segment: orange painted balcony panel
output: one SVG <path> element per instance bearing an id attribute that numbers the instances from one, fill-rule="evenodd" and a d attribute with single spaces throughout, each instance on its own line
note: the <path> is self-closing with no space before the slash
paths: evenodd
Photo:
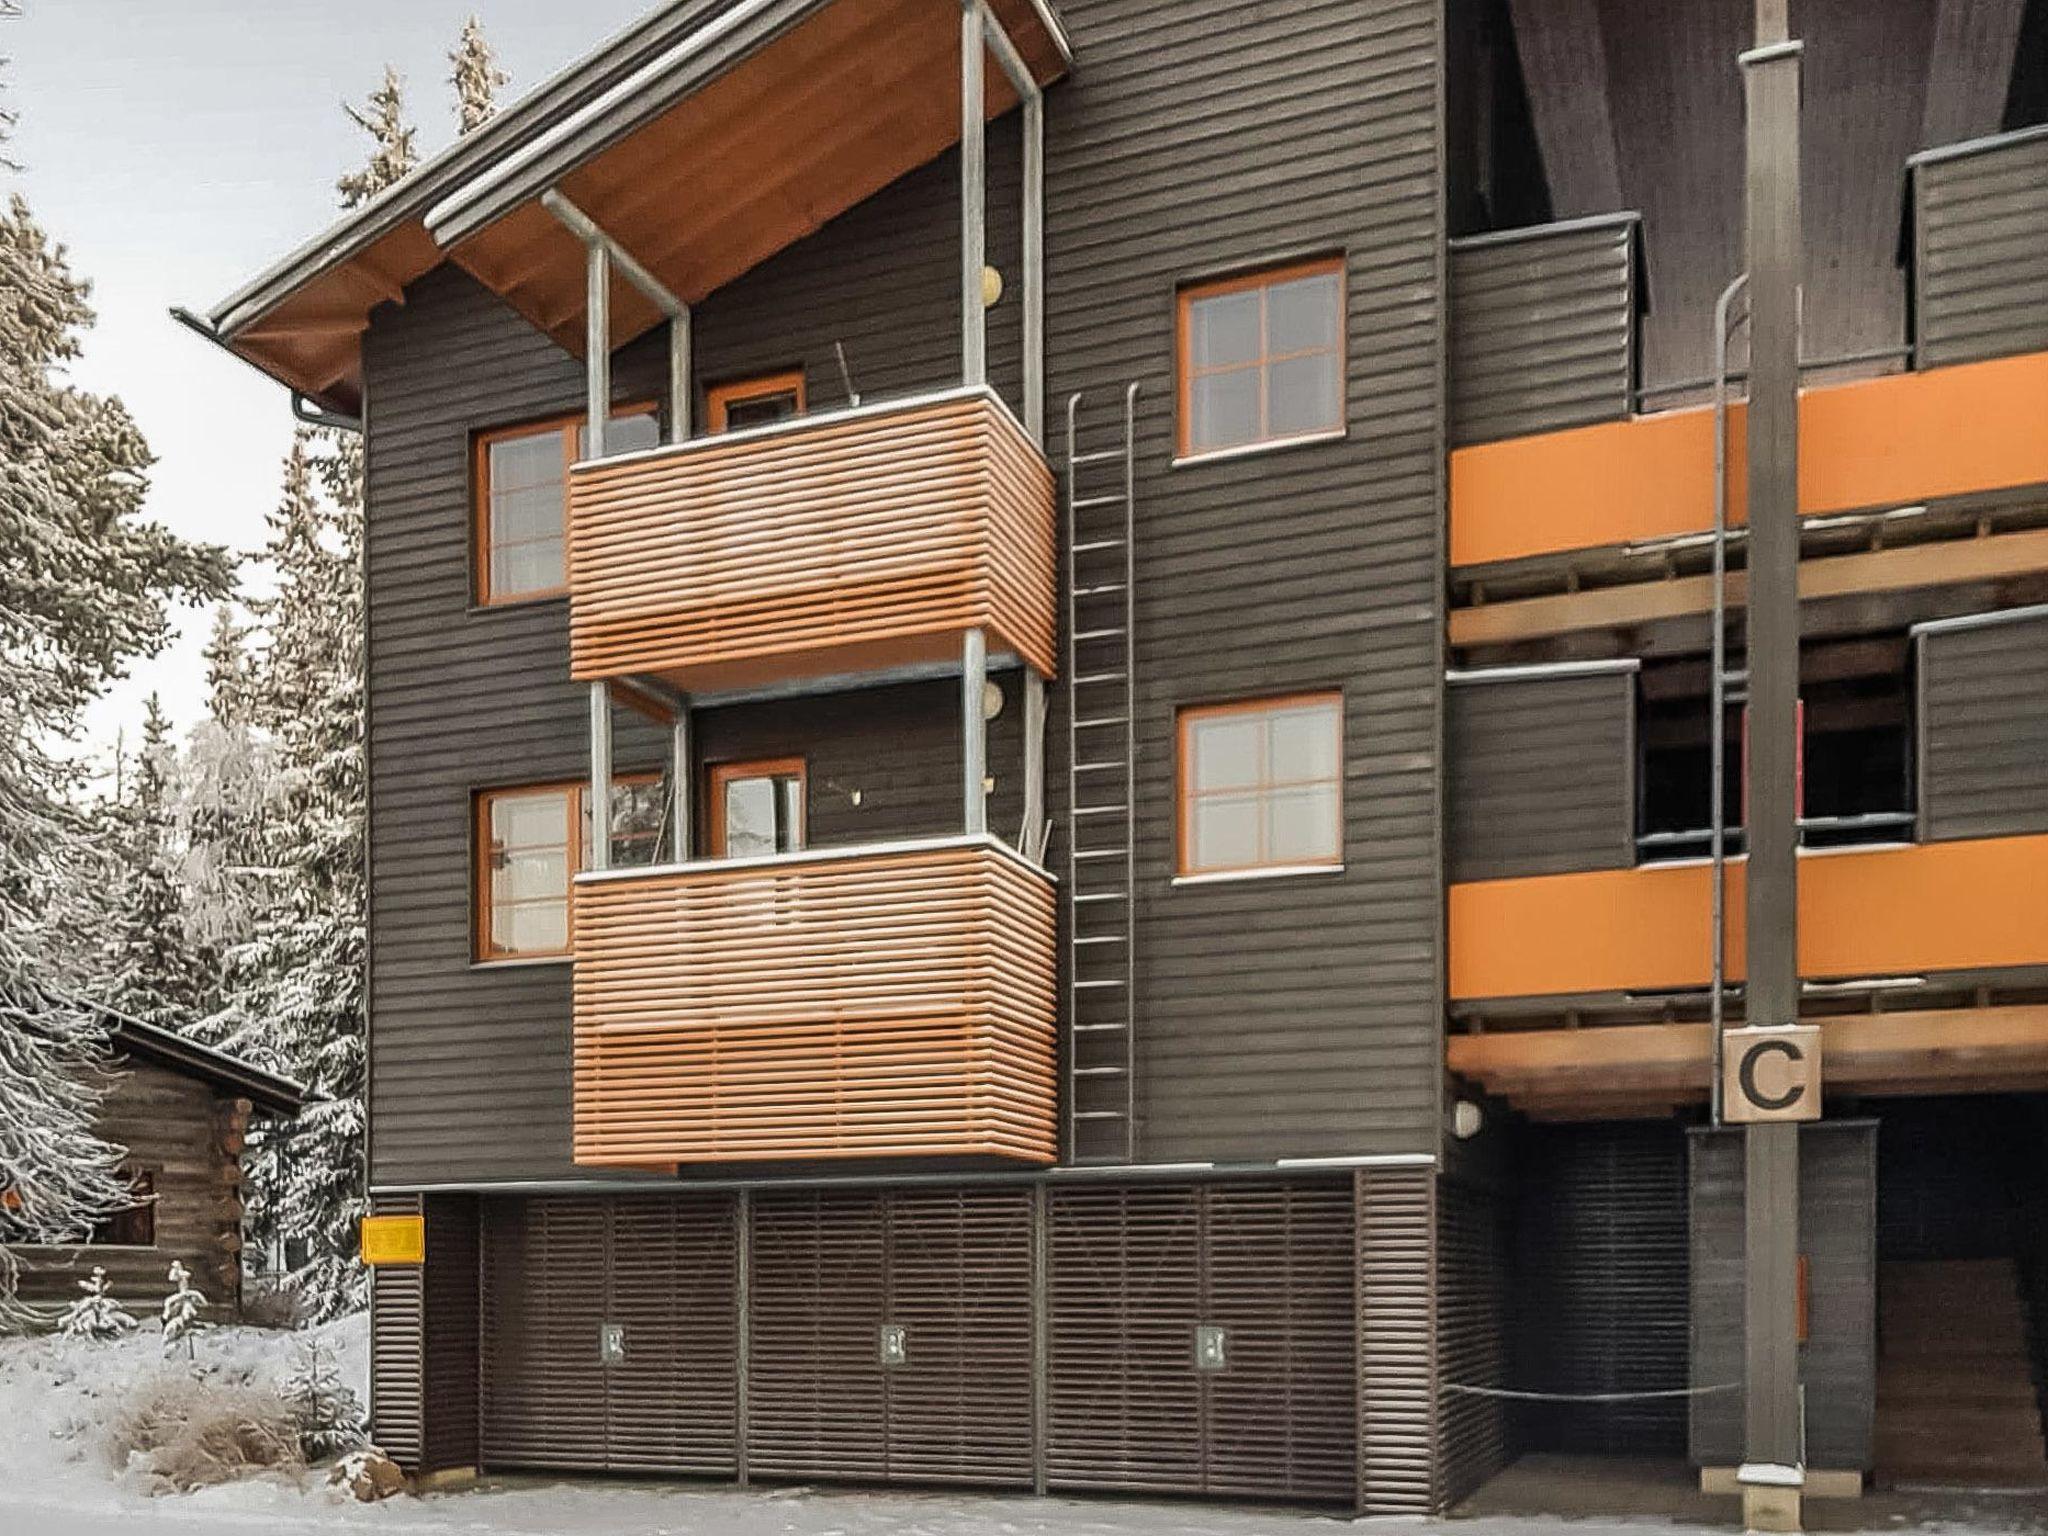
<path id="1" fill-rule="evenodd" d="M 1010 650 L 1046 677 L 1055 667 L 1056 524 L 1051 473 L 1039 449 L 992 391 L 975 387 L 797 420 L 574 466 L 568 491 L 572 671 L 580 681 L 639 674 L 661 678 L 687 692 L 705 692 L 956 658 L 966 629 L 986 629 L 991 651 Z"/>
<path id="2" fill-rule="evenodd" d="M 1453 566 L 1481 565 L 1712 531 L 1714 518 L 1712 410 L 1701 407 L 1460 448 L 1450 455 L 1450 546 Z M 1806 390 L 1800 400 L 1799 502 L 1804 515 L 1838 513 L 2048 482 L 2048 353 L 2035 353 Z M 1745 521 L 1746 408 L 1738 402 L 1730 410 L 1728 466 L 1731 522 Z"/>
<path id="3" fill-rule="evenodd" d="M 585 875 L 576 883 L 573 906 L 574 1161 L 583 1166 L 647 1167 L 681 1163 L 976 1155 L 1044 1165 L 1056 1157 L 1054 889 L 1049 877 L 992 838 L 969 837 Z"/>
<path id="4" fill-rule="evenodd" d="M 1799 865 L 1799 967 L 1806 978 L 1834 978 L 2011 967 L 2048 963 L 2048 835 L 1807 853 Z M 1458 1000 L 1701 988 L 1711 980 L 1711 868 L 1701 862 L 1457 884 L 1448 893 L 1450 996 Z M 1735 858 L 1728 865 L 1728 975 L 1735 980 L 1744 975 L 1744 862 Z"/>

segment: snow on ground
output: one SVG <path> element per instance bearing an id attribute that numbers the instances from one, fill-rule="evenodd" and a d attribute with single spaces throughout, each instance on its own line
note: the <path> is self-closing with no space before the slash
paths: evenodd
<path id="1" fill-rule="evenodd" d="M 1299 1511 L 961 1494 L 865 1493 L 794 1488 L 737 1489 L 676 1483 L 495 1479 L 476 1489 L 362 1505 L 326 1487 L 318 1470 L 297 1478 L 274 1474 L 186 1495 L 150 1496 L 136 1477 L 111 1464 L 104 1450 L 104 1432 L 137 1382 L 158 1369 L 194 1371 L 227 1384 L 272 1388 L 292 1370 L 300 1335 L 245 1328 L 215 1328 L 201 1335 L 189 1366 L 180 1350 L 167 1364 L 153 1324 L 110 1345 L 56 1339 L 0 1340 L 0 1536 L 349 1536 L 356 1532 L 398 1536 L 1337 1536 L 1353 1527 L 1345 1518 Z M 1553 1520 L 1495 1516 L 1445 1525 L 1448 1536 L 1688 1536 L 1689 1527 L 1662 1520 Z M 367 1327 L 360 1316 L 312 1332 L 333 1351 L 358 1395 L 366 1390 Z M 1965 1518 L 1950 1531 L 2021 1529 L 2003 1521 Z M 1424 1532 L 1439 1529 L 1418 1520 L 1372 1524 Z"/>

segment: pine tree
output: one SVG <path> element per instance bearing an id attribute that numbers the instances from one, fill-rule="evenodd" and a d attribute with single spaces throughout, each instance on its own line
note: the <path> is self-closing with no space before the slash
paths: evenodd
<path id="1" fill-rule="evenodd" d="M 344 110 L 352 121 L 372 137 L 374 147 L 369 161 L 360 169 L 342 174 L 335 183 L 344 209 L 358 208 L 401 179 L 418 163 L 413 128 L 404 121 L 403 79 L 388 65 L 381 84 L 360 108 L 344 102 Z"/>
<path id="2" fill-rule="evenodd" d="M 113 1297 L 106 1270 L 96 1265 L 87 1278 L 78 1282 L 82 1295 L 68 1304 L 58 1321 L 59 1330 L 64 1337 L 108 1341 L 119 1337 L 137 1327 L 137 1320 Z"/>
<path id="3" fill-rule="evenodd" d="M 466 135 L 495 115 L 497 93 L 511 78 L 498 67 L 478 17 L 472 13 L 463 24 L 457 45 L 448 56 L 453 69 L 448 81 L 455 89 L 459 135 Z"/>
<path id="4" fill-rule="evenodd" d="M 178 599 L 213 600 L 228 588 L 229 561 L 219 548 L 188 543 L 138 516 L 151 456 L 120 402 L 74 389 L 63 376 L 92 320 L 88 291 L 16 195 L 0 215 L 0 478 L 0 799 L 0 1321 L 15 1321 L 13 1244 L 73 1239 L 129 1197 L 117 1174 L 119 1154 L 92 1131 L 106 1081 L 97 1068 L 105 1052 L 104 1025 L 94 1005 L 107 878 L 102 854 L 75 803 L 84 775 L 64 754 L 86 704 L 135 657 L 159 651 L 171 635 L 168 605 Z"/>
<path id="5" fill-rule="evenodd" d="M 205 1295 L 192 1285 L 190 1272 L 182 1261 L 174 1260 L 168 1269 L 168 1277 L 175 1289 L 164 1300 L 161 1307 L 163 1346 L 166 1352 L 178 1341 L 183 1340 L 187 1346 L 188 1360 L 193 1355 L 193 1336 L 207 1325 L 201 1315 L 210 1305 Z"/>
<path id="6" fill-rule="evenodd" d="M 187 927 L 185 881 L 173 800 L 181 764 L 157 695 L 147 698 L 141 748 L 119 777 L 117 801 L 106 813 L 119 872 L 105 966 L 105 1001 L 120 1014 L 176 1030 L 185 1028 L 205 1010 L 212 988 L 211 968 Z"/>
<path id="7" fill-rule="evenodd" d="M 334 1353 L 314 1338 L 301 1343 L 294 1368 L 278 1390 L 297 1428 L 302 1451 L 308 1461 L 316 1461 L 364 1446 L 365 1419 L 359 1399 L 346 1382 Z"/>

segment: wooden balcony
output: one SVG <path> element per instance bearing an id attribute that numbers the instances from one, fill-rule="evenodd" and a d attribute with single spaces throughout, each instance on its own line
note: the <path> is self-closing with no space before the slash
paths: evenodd
<path id="1" fill-rule="evenodd" d="M 1455 1001 L 1678 991 L 1707 987 L 1711 968 L 1711 869 L 1702 862 L 1454 884 L 1449 889 L 1449 991 Z M 2048 836 L 2020 836 L 1807 853 L 1799 866 L 1799 968 L 1804 978 L 1833 979 L 1950 971 L 1983 971 L 2048 964 L 2048 907 L 2040 898 L 2042 871 L 2048 868 Z M 1728 974 L 1732 981 L 1744 975 L 1744 862 L 1736 858 L 1728 870 Z"/>
<path id="2" fill-rule="evenodd" d="M 647 1167 L 685 1163 L 983 1155 L 1043 1165 L 1056 1156 L 1054 891 L 1048 876 L 990 837 L 973 836 L 581 876 L 574 895 L 574 1156 L 579 1165 Z"/>
<path id="3" fill-rule="evenodd" d="M 568 492 L 572 668 L 580 681 L 642 674 L 695 694 L 954 659 L 965 630 L 982 628 L 992 652 L 1011 651 L 1046 677 L 1055 667 L 1055 519 L 1052 476 L 1038 448 L 993 391 L 969 388 L 715 436 L 574 467 Z"/>

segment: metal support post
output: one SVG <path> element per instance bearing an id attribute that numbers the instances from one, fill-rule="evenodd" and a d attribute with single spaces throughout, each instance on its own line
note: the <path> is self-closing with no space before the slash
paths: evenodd
<path id="1" fill-rule="evenodd" d="M 692 723 L 689 701 L 685 698 L 680 700 L 671 724 L 671 767 L 673 803 L 673 837 L 672 856 L 675 862 L 686 862 L 691 858 L 693 849 L 692 808 L 693 804 Z"/>
<path id="2" fill-rule="evenodd" d="M 610 408 L 609 258 L 601 242 L 590 242 L 586 249 L 586 405 L 587 419 L 585 457 L 595 460 L 605 457 L 605 440 Z"/>
<path id="3" fill-rule="evenodd" d="M 611 835 L 611 795 L 613 751 L 610 689 L 608 683 L 600 680 L 589 684 L 589 743 L 590 747 L 589 802 L 589 845 L 586 867 L 596 872 L 610 868 Z"/>
<path id="4" fill-rule="evenodd" d="M 1797 467 L 1799 315 L 1802 254 L 1799 42 L 1790 40 L 1787 0 L 1756 0 L 1756 47 L 1742 55 L 1747 107 L 1747 229 L 1750 329 L 1748 423 L 1749 527 L 1746 644 L 1749 708 L 1746 1016 L 1751 1027 L 1796 1023 L 1799 1004 L 1797 949 L 1797 815 L 1799 641 Z M 1797 1123 L 1750 1125 L 1745 1132 L 1745 1452 L 1742 1476 L 1745 1522 L 1752 1529 L 1798 1529 L 1803 1456 L 1797 1330 L 1799 1147 Z"/>
<path id="5" fill-rule="evenodd" d="M 986 726 L 984 695 L 987 678 L 985 634 L 980 628 L 966 630 L 963 640 L 962 703 L 964 831 L 970 835 L 986 832 Z"/>
<path id="6" fill-rule="evenodd" d="M 749 1436 L 751 1372 L 751 1304 L 752 1282 L 751 1241 L 753 1209 L 752 1192 L 743 1188 L 737 1193 L 735 1213 L 736 1233 L 736 1324 L 735 1357 L 736 1383 L 735 1406 L 736 1481 L 741 1488 L 748 1486 L 750 1479 Z"/>
<path id="7" fill-rule="evenodd" d="M 1044 679 L 1027 664 L 1023 670 L 1023 763 L 1024 811 L 1018 846 L 1021 853 L 1034 862 L 1041 861 L 1045 822 L 1045 757 L 1046 689 Z"/>
<path id="8" fill-rule="evenodd" d="M 669 406 L 668 441 L 674 444 L 687 441 L 692 433 L 693 395 L 692 364 L 692 315 L 688 306 L 680 304 L 669 320 Z"/>
<path id="9" fill-rule="evenodd" d="M 968 386 L 986 383 L 986 321 L 983 297 L 983 276 L 986 263 L 984 129 L 985 125 L 984 90 L 985 49 L 981 0 L 961 0 L 961 140 L 960 145 L 962 382 Z"/>
<path id="10" fill-rule="evenodd" d="M 1045 351 L 1044 288 L 1044 100 L 1035 87 L 1026 98 L 1023 120 L 1022 301 L 1023 360 L 1022 371 L 1024 426 L 1042 450 L 1045 443 L 1044 355 Z"/>

